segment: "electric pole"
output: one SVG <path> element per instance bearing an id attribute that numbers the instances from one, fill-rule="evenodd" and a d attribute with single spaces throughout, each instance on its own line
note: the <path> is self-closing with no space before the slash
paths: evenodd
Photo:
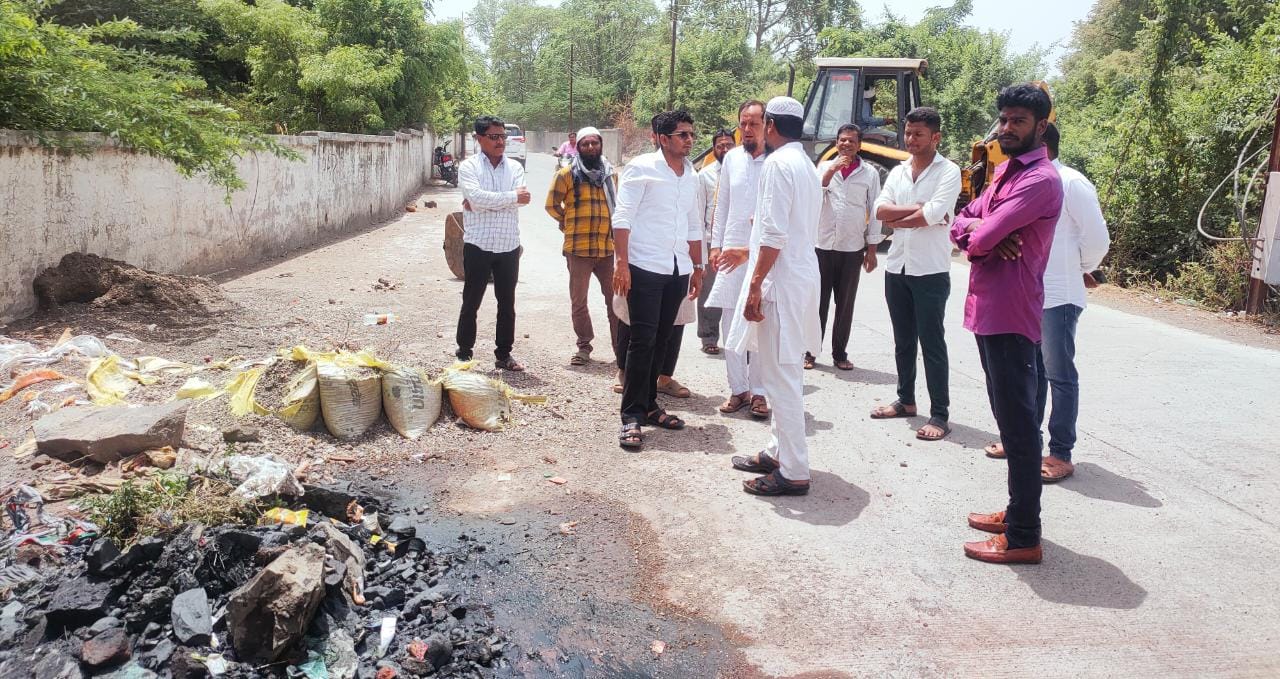
<path id="1" fill-rule="evenodd" d="M 1263 308 L 1267 293 L 1267 287 L 1263 276 L 1267 262 L 1261 259 L 1267 256 L 1271 246 L 1262 239 L 1275 238 L 1274 233 L 1266 233 L 1266 215 L 1264 206 L 1264 216 L 1260 222 L 1257 238 L 1250 252 L 1260 258 L 1260 264 L 1253 266 L 1246 299 L 1246 313 L 1252 315 L 1260 313 Z M 1280 177 L 1280 95 L 1276 101 L 1274 128 L 1269 162 L 1268 194 L 1276 190 L 1269 185 Z"/>
<path id="2" fill-rule="evenodd" d="M 677 37 L 677 4 L 676 0 L 671 0 L 671 39 L 669 73 L 669 87 L 668 110 L 674 110 L 675 82 L 674 84 Z"/>
<path id="3" fill-rule="evenodd" d="M 571 43 L 569 57 L 568 90 L 568 127 L 569 131 L 574 131 L 573 88 L 574 66 L 574 45 Z"/>

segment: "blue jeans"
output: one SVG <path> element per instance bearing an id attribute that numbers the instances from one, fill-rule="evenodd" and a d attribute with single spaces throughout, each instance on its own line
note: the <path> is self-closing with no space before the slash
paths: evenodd
<path id="1" fill-rule="evenodd" d="M 1042 324 L 1042 342 L 1037 353 L 1037 375 L 1038 381 L 1036 399 L 1038 425 L 1043 425 L 1046 406 L 1051 394 L 1052 405 L 1048 427 L 1050 439 L 1048 449 L 1051 456 L 1070 463 L 1072 452 L 1077 437 L 1076 429 L 1079 401 L 1078 373 L 1074 364 L 1076 327 L 1083 308 L 1070 304 L 1044 309 Z"/>

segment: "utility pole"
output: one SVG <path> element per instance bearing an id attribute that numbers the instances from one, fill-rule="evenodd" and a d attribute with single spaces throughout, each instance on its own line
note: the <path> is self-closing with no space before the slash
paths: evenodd
<path id="1" fill-rule="evenodd" d="M 574 124 L 573 95 L 574 59 L 574 45 L 570 44 L 569 62 L 568 85 L 568 129 L 571 131 L 575 130 Z"/>
<path id="2" fill-rule="evenodd" d="M 1246 301 L 1246 313 L 1252 315 L 1262 312 L 1268 287 L 1264 279 L 1265 269 L 1268 263 L 1265 259 L 1275 244 L 1266 241 L 1275 239 L 1276 234 L 1267 230 L 1267 206 L 1264 202 L 1263 215 L 1252 251 L 1258 258 L 1257 263 L 1253 266 Z M 1276 100 L 1274 128 L 1269 163 L 1269 174 L 1266 196 L 1270 197 L 1280 197 L 1280 188 L 1271 185 L 1280 180 L 1280 95 Z M 1273 229 L 1280 228 L 1280 225 L 1271 225 Z"/>
<path id="3" fill-rule="evenodd" d="M 671 39 L 669 73 L 669 87 L 668 110 L 674 110 L 675 82 L 674 84 L 677 37 L 677 0 L 671 0 Z"/>

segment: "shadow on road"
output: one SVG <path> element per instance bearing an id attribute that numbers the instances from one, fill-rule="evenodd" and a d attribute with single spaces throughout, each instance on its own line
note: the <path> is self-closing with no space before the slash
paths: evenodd
<path id="1" fill-rule="evenodd" d="M 941 441 L 967 448 L 974 448 L 980 450 L 986 445 L 999 440 L 998 434 L 950 421 L 951 433 Z M 906 425 L 916 432 L 928 422 L 928 416 L 919 415 L 914 417 L 902 418 Z"/>
<path id="2" fill-rule="evenodd" d="M 644 431 L 646 451 L 686 454 L 693 453 L 702 453 L 712 455 L 724 455 L 738 452 L 732 443 L 732 435 L 727 426 L 716 423 L 709 423 L 700 425 L 688 425 L 685 429 L 677 431 L 669 431 L 654 427 L 646 427 Z"/>
<path id="3" fill-rule="evenodd" d="M 1140 507 L 1155 508 L 1162 507 L 1163 503 L 1148 492 L 1144 483 L 1123 477 L 1096 464 L 1088 462 L 1080 462 L 1075 465 L 1075 472 L 1073 476 L 1055 485 L 1081 494 L 1090 498 L 1127 504 Z"/>
<path id="4" fill-rule="evenodd" d="M 828 431 L 834 428 L 831 422 L 816 420 L 809 412 L 805 412 L 805 436 L 813 436 L 819 431 Z"/>
<path id="5" fill-rule="evenodd" d="M 1027 583 L 1037 596 L 1049 602 L 1078 606 L 1119 609 L 1134 609 L 1140 607 L 1147 595 L 1147 591 L 1129 578 L 1117 567 L 1099 558 L 1080 554 L 1048 540 L 1042 540 L 1044 551 L 1044 563 L 1036 565 L 1011 566 L 1019 579 Z"/>
<path id="6" fill-rule="evenodd" d="M 819 363 L 813 370 L 830 374 L 843 381 L 879 385 L 897 385 L 897 375 L 889 373 L 857 367 L 848 371 L 838 369 L 831 365 L 826 365 Z"/>
<path id="7" fill-rule="evenodd" d="M 843 526 L 858 518 L 869 503 L 870 497 L 868 492 L 833 473 L 815 470 L 811 474 L 811 491 L 805 496 L 763 497 L 757 498 L 773 505 L 773 511 L 781 517 L 820 526 Z"/>

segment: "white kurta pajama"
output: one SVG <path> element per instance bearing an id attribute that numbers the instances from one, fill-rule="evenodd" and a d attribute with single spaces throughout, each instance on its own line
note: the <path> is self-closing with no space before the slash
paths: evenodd
<path id="1" fill-rule="evenodd" d="M 770 397 L 772 410 L 771 439 L 764 452 L 779 462 L 781 475 L 792 482 L 810 479 L 803 402 L 803 355 L 819 352 L 822 340 L 818 311 L 820 277 L 815 249 L 822 194 L 820 183 L 813 164 L 799 142 L 792 142 L 769 154 L 760 176 L 759 195 L 751 238 L 747 274 L 733 315 L 743 321 L 735 323 L 726 345 L 739 352 L 752 351 L 752 370 L 758 373 Z M 761 286 L 763 322 L 747 322 L 743 316 L 751 277 L 763 246 L 781 251 Z"/>
<path id="2" fill-rule="evenodd" d="M 765 160 L 765 155 L 754 158 L 741 145 L 727 152 L 721 164 L 718 193 L 709 248 L 749 247 L 751 241 L 752 219 L 757 205 L 759 177 Z M 747 267 L 743 265 L 728 273 L 717 272 L 705 305 L 722 309 L 720 340 L 726 342 L 741 314 L 734 314 L 747 276 Z M 724 353 L 727 374 L 731 394 L 750 392 L 755 395 L 767 396 L 767 389 L 753 371 L 749 369 L 747 354 L 733 349 L 726 344 Z"/>

